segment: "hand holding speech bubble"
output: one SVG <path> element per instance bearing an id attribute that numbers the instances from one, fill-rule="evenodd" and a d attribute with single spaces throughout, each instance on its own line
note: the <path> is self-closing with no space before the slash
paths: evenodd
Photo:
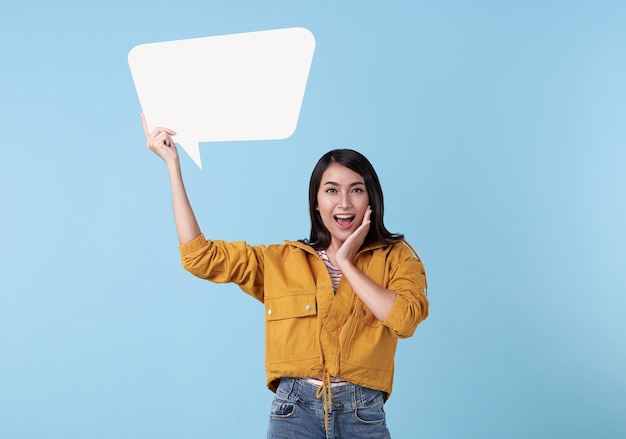
<path id="1" fill-rule="evenodd" d="M 179 133 L 175 140 L 201 168 L 199 142 L 286 139 L 292 135 L 296 128 L 316 41 L 311 32 L 303 28 L 280 29 L 138 45 L 128 53 L 128 62 L 143 112 L 152 126 L 168 127 Z"/>

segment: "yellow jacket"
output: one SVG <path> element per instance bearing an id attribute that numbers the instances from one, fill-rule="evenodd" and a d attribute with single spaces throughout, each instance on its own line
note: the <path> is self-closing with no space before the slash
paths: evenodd
<path id="1" fill-rule="evenodd" d="M 424 268 L 418 256 L 403 242 L 390 245 L 372 244 L 361 250 L 355 257 L 355 266 L 378 284 L 397 293 L 397 300 L 388 318 L 383 322 L 378 321 L 356 295 L 347 281 L 342 278 L 334 294 L 327 268 L 314 249 L 300 242 L 285 241 L 284 245 L 252 246 L 244 242 L 208 241 L 202 235 L 180 246 L 183 267 L 194 275 L 217 283 L 234 282 L 244 291 L 265 304 L 266 329 L 265 333 L 267 386 L 275 392 L 280 377 L 335 376 L 362 386 L 391 393 L 397 339 L 411 336 L 420 322 L 428 316 L 428 302 L 425 295 L 426 281 Z"/>

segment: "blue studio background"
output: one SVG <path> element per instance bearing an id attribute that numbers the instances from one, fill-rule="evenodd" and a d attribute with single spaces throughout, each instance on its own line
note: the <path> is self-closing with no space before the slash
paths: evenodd
<path id="1" fill-rule="evenodd" d="M 626 3 L 621 1 L 454 1 L 340 2 L 168 1 L 50 2 L 26 1 L 3 4 L 0 32 L 0 118 L 4 138 L 0 172 L 0 438 L 263 438 L 272 394 L 264 388 L 262 306 L 232 286 L 213 285 L 194 278 L 180 268 L 166 169 L 158 158 L 146 150 L 139 117 L 140 107 L 127 63 L 127 52 L 137 44 L 296 26 L 311 29 L 317 43 L 298 127 L 291 139 L 277 141 L 201 144 L 203 171 L 180 150 L 188 190 L 203 230 L 210 237 L 264 244 L 308 236 L 307 183 L 316 159 L 332 147 L 353 147 L 367 155 L 379 173 L 386 196 L 386 223 L 391 230 L 404 233 L 423 258 L 428 273 L 431 314 L 411 339 L 399 341 L 394 392 L 386 407 L 393 438 L 465 439 L 534 438 L 626 438 L 626 279 L 626 202 Z"/>

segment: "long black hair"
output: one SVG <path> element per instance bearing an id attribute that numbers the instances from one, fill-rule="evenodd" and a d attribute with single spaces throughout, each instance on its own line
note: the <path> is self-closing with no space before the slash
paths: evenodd
<path id="1" fill-rule="evenodd" d="M 377 174 L 368 159 L 359 152 L 349 149 L 335 149 L 325 154 L 320 158 L 312 172 L 309 185 L 309 207 L 311 223 L 310 238 L 301 241 L 318 250 L 326 249 L 330 245 L 331 239 L 330 233 L 324 224 L 317 208 L 317 194 L 320 186 L 323 173 L 331 163 L 337 163 L 350 169 L 363 177 L 368 195 L 370 204 L 372 210 L 370 228 L 362 246 L 375 242 L 382 243 L 392 243 L 404 239 L 404 235 L 391 233 L 386 228 L 383 221 L 384 209 L 384 202 L 382 189 Z"/>

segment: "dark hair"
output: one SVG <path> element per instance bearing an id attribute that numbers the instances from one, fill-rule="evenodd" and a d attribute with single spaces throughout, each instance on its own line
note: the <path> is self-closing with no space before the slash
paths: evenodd
<path id="1" fill-rule="evenodd" d="M 386 228 L 383 221 L 384 209 L 384 202 L 382 189 L 377 174 L 368 159 L 359 152 L 349 149 L 335 149 L 323 155 L 317 163 L 311 175 L 309 186 L 309 207 L 311 223 L 310 239 L 300 240 L 318 250 L 325 249 L 330 245 L 331 239 L 330 233 L 323 223 L 317 207 L 317 194 L 320 186 L 323 173 L 331 163 L 338 163 L 363 176 L 372 211 L 370 229 L 364 241 L 363 246 L 374 242 L 385 243 L 392 243 L 404 239 L 404 235 L 391 233 Z"/>

